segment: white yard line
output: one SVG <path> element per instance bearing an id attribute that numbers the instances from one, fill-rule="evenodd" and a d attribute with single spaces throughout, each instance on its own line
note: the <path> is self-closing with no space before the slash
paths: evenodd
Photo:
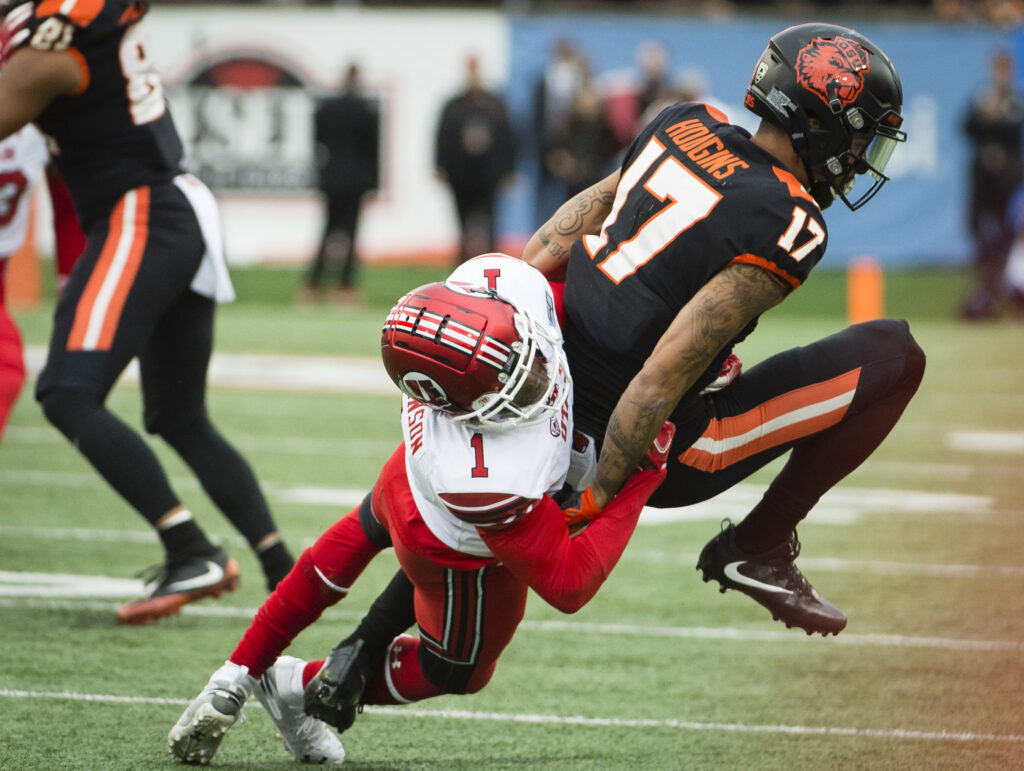
<path id="1" fill-rule="evenodd" d="M 1023 735 L 981 733 L 943 730 L 927 731 L 895 728 L 889 729 L 875 729 L 834 726 L 776 725 L 736 723 L 702 722 L 671 719 L 631 718 L 610 718 L 519 713 L 505 713 L 442 709 L 434 710 L 412 707 L 370 707 L 365 710 L 367 714 L 380 716 L 528 724 L 561 725 L 586 727 L 642 729 L 646 728 L 735 733 L 857 737 L 935 742 L 1023 744 Z M 150 704 L 160 706 L 184 706 L 190 703 L 189 699 L 178 698 L 127 696 L 65 692 L 32 691 L 0 688 L 0 697 L 19 699 L 46 699 L 123 704 Z"/>
<path id="2" fill-rule="evenodd" d="M 677 627 L 623 624 L 611 624 L 557 620 L 537 621 L 525 620 L 519 625 L 521 631 L 545 634 L 594 635 L 600 637 L 634 637 L 753 643 L 807 644 L 809 638 L 802 631 L 777 629 L 744 629 L 728 627 Z M 837 636 L 821 640 L 819 644 L 887 648 L 944 650 L 977 653 L 1024 653 L 1024 642 L 1015 640 L 989 640 L 934 637 L 876 633 L 855 633 L 847 631 Z M 119 607 L 116 603 L 16 596 L 0 598 L 0 607 L 63 611 L 87 611 L 112 614 Z M 181 611 L 186 615 L 252 619 L 258 609 L 233 607 L 218 603 L 187 604 Z M 343 605 L 331 609 L 337 619 L 358 619 L 364 609 L 348 608 Z"/>
<path id="3" fill-rule="evenodd" d="M 951 513 L 966 516 L 988 515 L 993 513 L 995 500 L 992 496 L 944 492 L 841 486 L 826 492 L 812 513 L 814 524 L 848 525 L 870 514 L 902 514 L 926 516 Z M 646 509 L 640 520 L 640 525 L 652 525 L 683 521 L 718 521 L 727 517 L 734 518 L 752 508 L 763 495 L 763 484 L 740 483 L 708 501 L 685 507 L 668 509 Z M 352 488 L 286 484 L 276 481 L 263 480 L 268 496 L 282 502 L 339 507 L 358 505 L 366 491 Z M 0 469 L 0 484 L 62 487 L 105 486 L 99 475 L 82 472 L 69 473 L 40 470 Z M 195 479 L 175 477 L 172 482 L 183 490 L 196 489 Z"/>
<path id="4" fill-rule="evenodd" d="M 256 389 L 329 393 L 360 393 L 374 395 L 397 396 L 397 389 L 388 376 L 380 359 L 370 357 L 312 356 L 263 354 L 243 354 L 215 352 L 211 358 L 208 374 L 208 382 L 211 386 L 249 390 Z M 35 379 L 45 362 L 47 349 L 41 346 L 27 346 L 26 351 L 26 363 L 29 374 Z M 133 360 L 118 383 L 135 385 L 140 381 L 137 361 Z"/>
<path id="5" fill-rule="evenodd" d="M 993 431 L 959 430 L 950 432 L 946 439 L 947 449 L 968 452 L 1019 455 L 1024 455 L 1024 431 Z"/>

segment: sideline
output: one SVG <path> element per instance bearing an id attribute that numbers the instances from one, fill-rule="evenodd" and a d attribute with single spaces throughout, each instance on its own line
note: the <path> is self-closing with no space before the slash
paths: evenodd
<path id="1" fill-rule="evenodd" d="M 785 643 L 806 644 L 808 636 L 798 629 L 786 630 L 721 627 L 680 627 L 620 624 L 555 620 L 539 621 L 524 620 L 519 626 L 521 631 L 545 634 L 594 635 L 605 638 L 609 636 L 726 641 L 730 642 Z M 1024 653 L 1024 642 L 1015 640 L 991 640 L 931 637 L 877 633 L 846 633 L 821 639 L 823 645 L 942 650 L 978 653 Z M 0 608 L 34 608 L 39 610 L 86 611 L 112 614 L 120 607 L 117 603 L 20 597 L 0 598 Z M 257 609 L 234 607 L 218 604 L 190 604 L 182 608 L 181 615 L 253 619 Z M 342 608 L 331 611 L 341 617 L 356 619 L 362 616 L 366 609 Z"/>
<path id="2" fill-rule="evenodd" d="M 712 731 L 734 733 L 834 736 L 971 743 L 1024 744 L 1024 736 L 956 731 L 927 731 L 903 729 L 871 729 L 828 726 L 772 725 L 736 723 L 699 722 L 671 719 L 611 718 L 514 713 L 479 712 L 463 710 L 433 710 L 409 707 L 383 707 L 367 706 L 365 712 L 372 715 L 477 721 L 612 728 L 671 728 L 694 731 Z M 0 697 L 69 700 L 73 701 L 184 706 L 190 703 L 188 699 L 60 692 L 28 691 L 0 688 Z"/>

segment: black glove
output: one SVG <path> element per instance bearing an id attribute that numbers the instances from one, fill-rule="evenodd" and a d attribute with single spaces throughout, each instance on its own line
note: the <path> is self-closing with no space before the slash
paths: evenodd
<path id="1" fill-rule="evenodd" d="M 352 726 L 357 712 L 362 712 L 361 697 L 369 676 L 369 663 L 364 648 L 364 641 L 358 638 L 334 648 L 315 677 L 307 685 L 304 692 L 304 708 L 306 713 L 331 725 L 340 733 Z"/>

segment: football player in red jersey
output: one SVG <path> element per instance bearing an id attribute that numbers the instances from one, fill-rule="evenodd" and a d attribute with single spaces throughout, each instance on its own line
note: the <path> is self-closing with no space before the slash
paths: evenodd
<path id="1" fill-rule="evenodd" d="M 257 552 L 271 590 L 293 565 L 250 466 L 210 423 L 205 404 L 205 378 L 211 351 L 215 302 L 234 299 L 223 256 L 216 202 L 202 183 L 181 169 L 182 147 L 163 94 L 160 78 L 147 57 L 142 23 L 149 4 L 134 0 L 1 0 L 0 139 L 33 121 L 56 147 L 53 160 L 69 190 L 88 242 L 59 298 L 47 361 L 35 388 L 46 417 L 79 449 L 105 480 L 157 530 L 167 555 L 141 598 L 122 607 L 117 616 L 123 623 L 144 623 L 178 611 L 183 604 L 236 587 L 238 564 L 207 538 L 173 490 L 156 457 L 145 441 L 104 406 L 109 390 L 132 358 L 139 358 L 146 429 L 167 441 L 193 470 L 204 489 Z"/>
<path id="2" fill-rule="evenodd" d="M 831 24 L 803 24 L 775 34 L 756 65 L 744 104 L 763 119 L 753 137 L 711 106 L 685 102 L 667 108 L 640 133 L 626 153 L 621 169 L 564 204 L 528 243 L 523 257 L 553 279 L 565 279 L 566 349 L 576 384 L 575 425 L 601 445 L 599 463 L 582 508 L 596 513 L 619 488 L 667 418 L 677 425 L 667 479 L 650 500 L 654 507 L 684 506 L 711 498 L 788 451 L 789 459 L 755 508 L 736 524 L 727 521 L 698 557 L 704 579 L 747 594 L 788 625 L 824 634 L 841 632 L 847 616 L 815 591 L 793 562 L 800 550 L 795 530 L 821 496 L 866 459 L 893 428 L 921 382 L 925 358 L 904 320 L 881 320 L 859 324 L 807 346 L 778 353 L 739 375 L 737 367 L 711 390 L 734 346 L 754 331 L 759 316 L 798 289 L 824 254 L 828 235 L 822 213 L 836 197 L 855 210 L 881 189 L 889 156 L 906 135 L 901 130 L 902 87 L 893 64 L 879 47 L 856 31 Z M 866 180 L 871 184 L 854 200 L 852 190 Z"/>
<path id="3" fill-rule="evenodd" d="M 9 257 L 22 247 L 28 235 L 31 213 L 30 198 L 35 184 L 45 175 L 53 211 L 56 283 L 59 294 L 74 263 L 83 250 L 85 241 L 73 209 L 67 205 L 68 191 L 57 173 L 49 165 L 49 156 L 44 139 L 34 127 L 27 126 L 0 141 L 0 439 L 3 434 L 9 414 L 19 394 L 25 378 L 24 347 L 20 333 L 5 304 L 5 273 Z"/>
<path id="4" fill-rule="evenodd" d="M 344 760 L 344 749 L 318 716 L 343 731 L 353 722 L 358 704 L 402 704 L 446 693 L 473 693 L 485 687 L 522 618 L 529 588 L 563 612 L 575 612 L 593 597 L 622 554 L 644 504 L 661 479 L 673 428 L 668 423 L 645 459 L 618 494 L 582 532 L 570 539 L 563 512 L 550 496 L 560 490 L 569 471 L 572 434 L 571 387 L 549 285 L 539 271 L 507 255 L 484 255 L 464 263 L 443 283 L 424 286 L 403 297 L 386 318 L 381 352 L 388 373 L 402 391 L 403 445 L 391 456 L 364 502 L 335 523 L 300 558 L 296 566 L 262 606 L 234 652 L 185 711 L 168 736 L 173 755 L 186 762 L 208 763 L 253 688 L 294 756 L 312 762 Z M 402 570 L 385 592 L 386 602 L 399 607 L 399 633 L 416 621 L 419 637 L 361 628 L 334 651 L 326 664 L 278 656 L 325 609 L 343 598 L 374 554 L 392 545 Z"/>

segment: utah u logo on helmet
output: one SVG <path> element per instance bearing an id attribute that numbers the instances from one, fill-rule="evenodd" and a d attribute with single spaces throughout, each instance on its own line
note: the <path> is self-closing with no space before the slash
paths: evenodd
<path id="1" fill-rule="evenodd" d="M 868 54 L 857 42 L 845 37 L 838 36 L 831 40 L 816 37 L 799 51 L 796 62 L 797 79 L 800 85 L 816 94 L 837 114 L 843 107 L 854 103 L 864 86 L 864 74 L 869 71 Z"/>

